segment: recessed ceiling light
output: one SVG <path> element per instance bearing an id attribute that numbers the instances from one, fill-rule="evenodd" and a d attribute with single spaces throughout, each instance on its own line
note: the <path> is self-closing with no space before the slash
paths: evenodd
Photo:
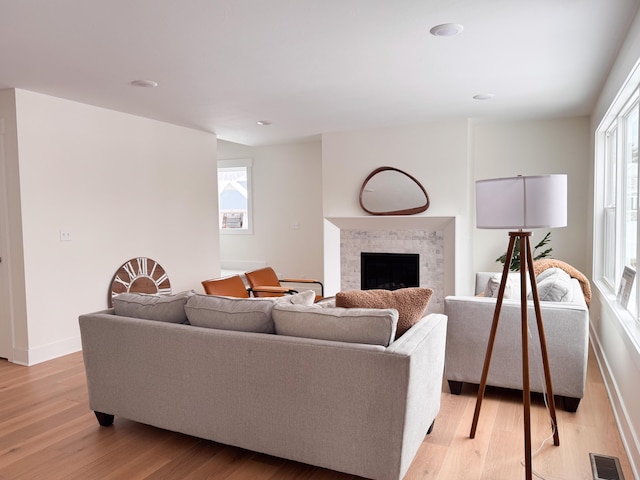
<path id="1" fill-rule="evenodd" d="M 435 36 L 442 36 L 447 37 L 456 35 L 463 31 L 464 27 L 463 25 L 454 23 L 446 23 L 435 26 L 430 29 L 430 33 Z"/>
<path id="2" fill-rule="evenodd" d="M 158 83 L 154 81 L 150 80 L 135 80 L 131 82 L 131 85 L 141 87 L 153 88 L 158 86 Z"/>
<path id="3" fill-rule="evenodd" d="M 258 126 L 259 125 L 262 126 L 266 126 L 271 125 L 271 122 L 266 120 L 261 120 L 256 122 Z"/>
<path id="4" fill-rule="evenodd" d="M 495 94 L 489 93 L 485 93 L 481 94 L 478 94 L 473 96 L 473 99 L 480 100 L 489 100 L 494 98 L 495 96 Z"/>

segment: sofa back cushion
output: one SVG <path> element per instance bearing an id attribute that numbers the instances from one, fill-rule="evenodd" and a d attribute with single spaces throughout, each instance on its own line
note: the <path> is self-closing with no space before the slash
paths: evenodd
<path id="1" fill-rule="evenodd" d="M 272 313 L 276 334 L 298 337 L 354 343 L 388 346 L 394 340 L 398 321 L 398 311 L 394 309 L 349 308 L 309 306 L 286 304 L 277 304 L 273 309 Z"/>
<path id="2" fill-rule="evenodd" d="M 188 323 L 184 307 L 188 300 L 194 293 L 192 290 L 170 295 L 157 295 L 134 293 L 124 293 L 114 296 L 112 300 L 115 315 L 168 322 L 173 323 Z"/>
<path id="3" fill-rule="evenodd" d="M 209 328 L 260 333 L 274 333 L 275 331 L 271 314 L 273 308 L 275 304 L 298 305 L 312 305 L 315 298 L 315 291 L 310 290 L 299 293 L 277 297 L 253 298 L 241 298 L 195 294 L 189 300 L 185 306 L 186 315 L 192 325 Z"/>
<path id="4" fill-rule="evenodd" d="M 273 321 L 271 317 L 271 310 L 276 303 L 270 299 L 249 298 L 249 299 L 229 297 L 196 294 L 189 298 L 184 308 L 189 322 L 195 326 L 227 330 L 243 331 L 261 333 L 274 333 Z"/>

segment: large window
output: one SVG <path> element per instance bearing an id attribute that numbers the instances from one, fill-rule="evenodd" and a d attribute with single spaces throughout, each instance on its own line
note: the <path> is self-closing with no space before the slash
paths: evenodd
<path id="1" fill-rule="evenodd" d="M 251 159 L 241 159 L 237 160 L 218 160 L 218 194 L 219 228 L 221 233 L 252 233 L 251 204 Z"/>
<path id="2" fill-rule="evenodd" d="M 625 95 L 620 97 L 597 132 L 597 150 L 600 154 L 597 159 L 596 179 L 597 201 L 602 220 L 596 230 L 599 236 L 595 243 L 602 246 L 596 252 L 602 252 L 602 258 L 595 264 L 602 265 L 598 275 L 613 294 L 620 294 L 620 284 L 629 284 L 628 279 L 622 280 L 625 269 L 635 272 L 637 268 L 638 244 L 638 148 L 640 117 L 638 87 L 627 91 Z M 638 303 L 638 280 L 636 279 L 625 296 L 619 295 L 616 301 L 638 320 L 640 313 Z"/>

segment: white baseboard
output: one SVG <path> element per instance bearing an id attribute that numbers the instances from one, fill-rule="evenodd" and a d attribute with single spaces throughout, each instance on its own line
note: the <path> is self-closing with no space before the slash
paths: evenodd
<path id="1" fill-rule="evenodd" d="M 615 378 L 607 361 L 606 356 L 603 350 L 598 336 L 590 325 L 590 338 L 592 347 L 602 374 L 603 380 L 610 399 L 613 412 L 621 437 L 624 446 L 635 478 L 640 478 L 639 474 L 640 470 L 640 442 L 629 418 L 627 410 L 625 406 L 624 400 L 620 394 Z"/>
<path id="2" fill-rule="evenodd" d="M 77 336 L 57 342 L 29 349 L 13 348 L 13 356 L 12 363 L 26 366 L 30 366 L 60 357 L 72 353 L 76 352 L 81 350 L 81 338 Z"/>

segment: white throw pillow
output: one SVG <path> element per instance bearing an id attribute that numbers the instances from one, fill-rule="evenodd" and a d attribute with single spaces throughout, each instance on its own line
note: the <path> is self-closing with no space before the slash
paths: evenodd
<path id="1" fill-rule="evenodd" d="M 284 295 L 280 297 L 265 297 L 268 298 L 273 299 L 276 303 L 281 304 L 283 303 L 299 305 L 306 305 L 308 306 L 313 305 L 316 295 L 313 290 L 307 290 L 296 294 Z"/>
<path id="2" fill-rule="evenodd" d="M 516 299 L 520 298 L 520 285 L 519 274 L 508 274 L 507 281 L 505 287 L 504 299 Z M 484 293 L 484 297 L 491 298 L 497 298 L 498 296 L 502 274 L 495 274 L 489 278 Z"/>
<path id="3" fill-rule="evenodd" d="M 569 302 L 573 301 L 573 290 L 571 282 L 571 278 L 564 270 L 557 268 L 550 268 L 540 273 L 536 279 L 539 300 L 542 301 Z M 527 297 L 532 300 L 532 293 Z"/>

